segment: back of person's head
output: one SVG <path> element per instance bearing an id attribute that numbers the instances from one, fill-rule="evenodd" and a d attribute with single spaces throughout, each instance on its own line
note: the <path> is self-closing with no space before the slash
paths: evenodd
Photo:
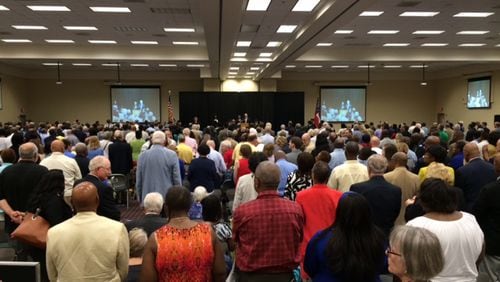
<path id="1" fill-rule="evenodd" d="M 109 162 L 108 158 L 107 158 L 104 156 L 96 156 L 89 161 L 89 171 L 95 173 L 98 169 L 102 167 L 106 167 Z"/>
<path id="2" fill-rule="evenodd" d="M 312 177 L 314 184 L 326 184 L 328 181 L 330 174 L 330 169 L 327 162 L 319 161 L 314 164 L 314 165 L 312 169 Z"/>
<path id="3" fill-rule="evenodd" d="M 165 144 L 166 138 L 166 136 L 164 132 L 160 131 L 155 131 L 152 136 L 151 139 L 152 144 L 157 144 L 161 145 Z"/>
<path id="4" fill-rule="evenodd" d="M 206 196 L 207 198 L 208 193 L 205 187 L 201 186 L 197 186 L 194 190 L 192 194 L 193 194 L 193 200 L 196 202 L 201 202 Z"/>
<path id="5" fill-rule="evenodd" d="M 52 140 L 50 147 L 52 152 L 58 152 L 63 153 L 65 149 L 64 144 L 62 141 L 58 140 L 54 140 L 53 142 Z"/>
<path id="6" fill-rule="evenodd" d="M 261 162 L 269 160 L 268 159 L 268 157 L 262 152 L 253 152 L 249 158 L 249 168 L 252 173 L 255 173 L 257 167 Z"/>
<path id="7" fill-rule="evenodd" d="M 346 139 L 342 137 L 338 137 L 335 141 L 334 144 L 334 148 L 337 149 L 343 149 L 345 145 L 345 141 Z"/>
<path id="8" fill-rule="evenodd" d="M 391 249 L 396 247 L 399 251 L 406 267 L 404 274 L 406 275 L 414 281 L 428 281 L 439 273 L 440 273 L 444 266 L 444 258 L 439 240 L 435 234 L 424 228 L 402 225 L 396 227 L 392 232 L 390 236 L 389 243 Z"/>
<path id="9" fill-rule="evenodd" d="M 201 202 L 203 209 L 202 207 L 202 212 L 203 220 L 206 221 L 211 222 L 215 222 L 219 221 L 222 217 L 222 209 L 221 202 L 217 196 L 212 194 L 204 198 Z"/>
<path id="10" fill-rule="evenodd" d="M 448 214 L 452 213 L 457 210 L 458 204 L 458 197 L 455 191 L 449 187 L 445 181 L 441 179 L 433 178 L 428 178 L 422 182 L 421 187 L 419 194 L 418 199 L 423 208 L 425 212 L 432 212 Z"/>
<path id="11" fill-rule="evenodd" d="M 345 153 L 346 157 L 348 160 L 352 160 L 356 159 L 357 156 L 359 151 L 359 147 L 358 143 L 353 141 L 348 141 L 345 147 Z"/>
<path id="12" fill-rule="evenodd" d="M 77 156 L 86 157 L 87 157 L 88 153 L 88 149 L 86 145 L 85 144 L 80 142 L 81 143 L 77 143 L 74 148 Z"/>
<path id="13" fill-rule="evenodd" d="M 130 254 L 130 258 L 138 258 L 142 257 L 146 243 L 147 243 L 148 239 L 147 233 L 142 229 L 140 228 L 133 228 L 133 229 L 129 231 L 129 238 L 130 248 L 129 252 Z"/>
<path id="14" fill-rule="evenodd" d="M 73 188 L 71 199 L 72 205 L 77 212 L 85 212 L 89 211 L 96 212 L 99 204 L 99 198 L 98 194 L 97 189 L 91 182 L 81 182 Z"/>
<path id="15" fill-rule="evenodd" d="M 209 149 L 208 145 L 204 144 L 201 144 L 199 145 L 197 150 L 200 156 L 207 156 L 210 152 L 210 147 Z"/>
<path id="16" fill-rule="evenodd" d="M 315 159 L 313 155 L 310 153 L 306 152 L 302 152 L 298 155 L 297 160 L 297 164 L 299 172 L 303 175 L 310 174 L 311 170 L 315 163 Z"/>
<path id="17" fill-rule="evenodd" d="M 262 152 L 269 158 L 269 157 L 273 156 L 275 147 L 273 143 L 269 143 L 265 145 Z"/>
<path id="18" fill-rule="evenodd" d="M 4 164 L 5 163 L 15 163 L 17 158 L 14 150 L 10 148 L 6 148 L 0 152 L 0 156 Z"/>
<path id="19" fill-rule="evenodd" d="M 280 181 L 280 171 L 279 167 L 275 164 L 269 161 L 265 161 L 260 163 L 257 167 L 255 174 L 255 179 L 258 184 L 259 185 L 255 185 L 256 189 L 263 190 L 276 190 Z"/>
<path id="20" fill-rule="evenodd" d="M 426 151 L 429 155 L 433 157 L 435 162 L 442 163 L 444 163 L 446 159 L 447 155 L 447 152 L 445 148 L 440 145 L 432 145 L 428 147 Z"/>
<path id="21" fill-rule="evenodd" d="M 400 152 L 398 152 L 393 155 L 392 155 L 391 159 L 397 167 L 405 167 L 408 161 L 408 157 L 406 153 Z"/>
<path id="22" fill-rule="evenodd" d="M 145 212 L 148 213 L 153 213 L 158 214 L 162 211 L 164 203 L 163 197 L 160 193 L 156 192 L 151 192 L 146 195 L 143 202 Z"/>
<path id="23" fill-rule="evenodd" d="M 62 170 L 56 169 L 52 169 L 42 176 L 41 180 L 40 180 L 35 188 L 35 193 L 32 193 L 29 206 L 34 208 L 38 208 L 41 204 L 57 194 L 61 194 L 64 190 L 65 186 L 65 181 L 64 176 Z"/>
<path id="24" fill-rule="evenodd" d="M 123 140 L 123 134 L 121 130 L 115 130 L 113 136 L 115 140 Z"/>
<path id="25" fill-rule="evenodd" d="M 316 157 L 316 161 L 322 161 L 328 163 L 330 162 L 331 158 L 331 156 L 329 152 L 324 150 L 320 152 L 319 152 L 317 156 Z"/>
<path id="26" fill-rule="evenodd" d="M 299 150 L 302 150 L 303 144 L 302 139 L 300 137 L 294 136 L 290 139 L 290 143 L 294 144 L 295 148 Z"/>
<path id="27" fill-rule="evenodd" d="M 247 144 L 242 144 L 240 147 L 240 155 L 244 158 L 249 158 L 250 154 L 251 156 L 252 151 L 251 147 Z"/>
<path id="28" fill-rule="evenodd" d="M 23 160 L 36 161 L 38 157 L 38 150 L 37 146 L 34 143 L 30 142 L 26 142 L 28 143 L 22 144 L 19 148 L 19 156 L 21 160 Z"/>
<path id="29" fill-rule="evenodd" d="M 188 212 L 193 202 L 193 198 L 190 191 L 184 187 L 178 186 L 172 186 L 168 191 L 165 197 L 165 204 L 167 209 L 169 213 L 176 212 Z"/>
<path id="30" fill-rule="evenodd" d="M 370 156 L 367 161 L 368 172 L 373 175 L 380 175 L 384 174 L 387 168 L 388 164 L 388 163 L 387 159 L 383 156 L 377 154 L 373 154 L 375 155 Z"/>
<path id="31" fill-rule="evenodd" d="M 391 160 L 391 159 L 394 154 L 398 152 L 397 146 L 394 144 L 388 143 L 390 144 L 386 144 L 383 149 L 383 154 L 386 158 L 387 160 Z"/>
<path id="32" fill-rule="evenodd" d="M 87 138 L 88 144 L 89 151 L 90 150 L 95 150 L 99 148 L 100 148 L 100 144 L 97 136 L 93 135 L 94 136 L 90 136 Z"/>

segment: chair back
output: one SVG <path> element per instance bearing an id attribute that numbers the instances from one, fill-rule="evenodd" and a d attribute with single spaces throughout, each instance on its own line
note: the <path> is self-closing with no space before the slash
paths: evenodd
<path id="1" fill-rule="evenodd" d="M 123 191 L 128 189 L 128 177 L 122 174 L 112 174 L 109 179 L 112 189 L 116 192 L 118 192 Z"/>

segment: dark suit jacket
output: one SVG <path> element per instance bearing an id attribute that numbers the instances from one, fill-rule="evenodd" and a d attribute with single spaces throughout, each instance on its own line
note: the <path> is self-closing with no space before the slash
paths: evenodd
<path id="1" fill-rule="evenodd" d="M 107 217 L 114 220 L 120 221 L 120 212 L 116 206 L 115 201 L 113 196 L 113 192 L 112 188 L 104 183 L 95 176 L 88 174 L 87 176 L 79 180 L 75 181 L 75 186 L 80 183 L 86 181 L 90 182 L 96 186 L 98 192 L 99 198 L 99 205 L 97 210 L 97 214 L 101 216 Z"/>
<path id="2" fill-rule="evenodd" d="M 129 174 L 133 164 L 132 161 L 132 150 L 131 146 L 127 143 L 123 141 L 116 141 L 109 145 L 109 159 L 111 163 L 111 167 L 112 173 L 115 173 L 127 175 Z"/>
<path id="3" fill-rule="evenodd" d="M 387 182 L 383 176 L 373 176 L 370 180 L 352 185 L 350 190 L 362 194 L 368 201 L 372 210 L 374 222 L 378 227 L 382 229 L 388 237 L 396 219 L 398 216 L 400 211 L 402 194 L 400 188 Z"/>
<path id="4" fill-rule="evenodd" d="M 134 228 L 142 228 L 147 233 L 148 237 L 155 231 L 167 223 L 167 219 L 155 214 L 148 214 L 141 218 L 130 221 L 125 224 L 128 232 Z"/>
<path id="5" fill-rule="evenodd" d="M 84 177 L 89 173 L 89 164 L 90 160 L 86 157 L 79 156 L 75 156 L 75 160 L 77 163 L 80 169 L 83 178 Z"/>
<path id="6" fill-rule="evenodd" d="M 456 171 L 455 180 L 455 186 L 458 187 L 463 191 L 466 203 L 466 211 L 471 212 L 474 204 L 478 198 L 481 188 L 487 184 L 495 181 L 496 179 L 495 171 L 493 165 L 479 158 L 471 160 L 468 164 L 463 166 Z"/>
<path id="7" fill-rule="evenodd" d="M 214 161 L 211 160 L 205 157 L 199 157 L 201 158 L 194 159 L 189 166 L 188 171 L 188 179 L 190 183 L 190 188 L 192 192 L 198 186 L 202 186 L 206 188 L 207 192 L 212 192 L 220 183 L 220 179 L 217 173 Z"/>

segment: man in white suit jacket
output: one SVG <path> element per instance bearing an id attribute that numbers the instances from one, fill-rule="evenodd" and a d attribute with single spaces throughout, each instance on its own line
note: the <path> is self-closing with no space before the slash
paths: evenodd
<path id="1" fill-rule="evenodd" d="M 122 223 L 97 215 L 96 211 L 99 203 L 99 199 L 96 187 L 91 182 L 82 182 L 73 189 L 72 204 L 78 213 L 73 217 L 51 228 L 48 233 L 46 257 L 48 274 L 50 281 L 94 281 L 124 281 L 128 273 L 129 245 L 128 234 L 125 227 Z"/>

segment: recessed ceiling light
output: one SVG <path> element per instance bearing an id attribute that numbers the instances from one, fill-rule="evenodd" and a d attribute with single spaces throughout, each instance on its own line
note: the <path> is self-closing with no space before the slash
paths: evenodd
<path id="1" fill-rule="evenodd" d="M 464 31 L 460 31 L 455 34 L 459 35 L 481 35 L 489 33 L 489 31 L 472 30 L 468 30 Z"/>
<path id="2" fill-rule="evenodd" d="M 337 68 L 341 69 L 345 68 L 349 68 L 349 65 L 332 65 L 331 68 Z"/>
<path id="3" fill-rule="evenodd" d="M 408 11 L 400 14 L 399 16 L 404 17 L 432 17 L 440 13 L 438 12 L 433 12 L 415 11 Z"/>
<path id="4" fill-rule="evenodd" d="M 400 68 L 403 66 L 399 65 L 385 65 L 382 67 L 387 68 Z"/>
<path id="5" fill-rule="evenodd" d="M 254 72 L 247 72 L 246 75 L 253 75 L 256 73 Z"/>
<path id="6" fill-rule="evenodd" d="M 272 60 L 273 59 L 269 58 L 259 57 L 261 58 L 257 58 L 256 61 L 259 62 L 272 62 Z"/>
<path id="7" fill-rule="evenodd" d="M 239 70 L 239 67 L 231 67 L 228 69 L 233 70 Z"/>
<path id="8" fill-rule="evenodd" d="M 64 29 L 69 30 L 82 30 L 87 31 L 94 30 L 98 30 L 97 27 L 93 26 L 63 26 Z"/>
<path id="9" fill-rule="evenodd" d="M 47 30 L 47 27 L 43 26 L 29 25 L 12 25 L 13 28 L 20 30 Z"/>
<path id="10" fill-rule="evenodd" d="M 462 43 L 464 44 L 460 44 L 457 46 L 462 47 L 481 47 L 487 45 L 484 43 Z"/>
<path id="11" fill-rule="evenodd" d="M 245 79 L 251 79 L 253 77 L 249 76 L 244 76 Z"/>
<path id="12" fill-rule="evenodd" d="M 266 11 L 271 1 L 272 0 L 249 0 L 246 9 L 248 11 Z"/>
<path id="13" fill-rule="evenodd" d="M 235 72 L 228 72 L 229 75 L 236 75 L 239 73 Z"/>
<path id="14" fill-rule="evenodd" d="M 482 18 L 490 16 L 494 14 L 493 12 L 461 12 L 456 14 L 452 17 L 482 17 Z"/>
<path id="15" fill-rule="evenodd" d="M 271 57 L 272 55 L 272 53 L 268 52 L 263 52 L 259 54 L 259 57 Z"/>
<path id="16" fill-rule="evenodd" d="M 231 58 L 230 61 L 239 62 L 245 62 L 249 60 L 246 58 L 237 57 L 235 58 Z"/>
<path id="17" fill-rule="evenodd" d="M 160 64 L 157 66 L 162 67 L 177 67 L 177 65 L 175 64 Z"/>
<path id="18" fill-rule="evenodd" d="M 251 41 L 237 41 L 236 46 L 239 47 L 249 47 L 251 45 Z"/>
<path id="19" fill-rule="evenodd" d="M 115 67 L 121 65 L 117 63 L 103 63 L 100 65 L 107 67 L 113 67 L 111 66 Z"/>
<path id="20" fill-rule="evenodd" d="M 10 9 L 3 5 L 0 5 L 0 11 L 9 11 Z"/>
<path id="21" fill-rule="evenodd" d="M 115 44 L 118 43 L 114 40 L 88 40 L 89 43 L 94 44 Z"/>
<path id="22" fill-rule="evenodd" d="M 193 28 L 164 28 L 164 31 L 167 32 L 195 32 L 195 29 Z"/>
<path id="23" fill-rule="evenodd" d="M 419 65 L 411 65 L 408 67 L 413 68 L 426 68 L 429 66 L 427 65 L 417 64 Z"/>
<path id="24" fill-rule="evenodd" d="M 132 44 L 141 45 L 156 45 L 159 43 L 156 41 L 131 41 Z"/>
<path id="25" fill-rule="evenodd" d="M 313 10 L 319 2 L 319 0 L 298 0 L 296 4 L 293 8 L 292 11 L 301 12 L 309 12 Z"/>
<path id="26" fill-rule="evenodd" d="M 149 67 L 149 64 L 143 64 L 138 63 L 134 64 L 130 64 L 131 67 Z"/>
<path id="27" fill-rule="evenodd" d="M 172 44 L 175 45 L 199 45 L 199 42 L 191 41 L 173 41 Z"/>
<path id="28" fill-rule="evenodd" d="M 324 66 L 320 65 L 305 65 L 305 68 L 321 68 Z"/>
<path id="29" fill-rule="evenodd" d="M 245 57 L 247 53 L 245 52 L 235 52 L 233 55 L 236 57 Z"/>
<path id="30" fill-rule="evenodd" d="M 73 66 L 92 66 L 92 64 L 88 63 L 72 63 Z"/>
<path id="31" fill-rule="evenodd" d="M 371 68 L 375 68 L 375 66 L 373 65 L 359 65 L 358 68 L 369 68 L 367 67 Z"/>
<path id="32" fill-rule="evenodd" d="M 405 47 L 410 45 L 410 43 L 386 43 L 382 46 L 387 47 Z"/>
<path id="33" fill-rule="evenodd" d="M 250 70 L 259 70 L 259 67 L 251 67 Z"/>
<path id="34" fill-rule="evenodd" d="M 129 13 L 131 12 L 129 8 L 127 7 L 88 7 L 94 12 L 98 12 L 117 13 Z"/>
<path id="35" fill-rule="evenodd" d="M 280 26 L 277 31 L 277 33 L 291 33 L 296 29 L 297 25 L 280 25 Z"/>
<path id="36" fill-rule="evenodd" d="M 285 68 L 294 68 L 297 66 L 293 65 L 286 65 Z"/>
<path id="37" fill-rule="evenodd" d="M 333 33 L 336 34 L 350 34 L 354 31 L 352 30 L 337 30 Z"/>
<path id="38" fill-rule="evenodd" d="M 412 33 L 412 34 L 425 35 L 436 35 L 444 33 L 444 30 L 417 30 Z"/>
<path id="39" fill-rule="evenodd" d="M 500 44 L 496 44 L 498 45 L 495 45 L 495 47 L 500 47 Z"/>
<path id="40" fill-rule="evenodd" d="M 74 40 L 70 40 L 56 39 L 46 39 L 44 40 L 48 43 L 55 43 L 64 44 L 75 43 Z"/>
<path id="41" fill-rule="evenodd" d="M 367 33 L 370 34 L 396 34 L 400 31 L 398 30 L 371 30 Z"/>
<path id="42" fill-rule="evenodd" d="M 325 42 L 323 43 L 319 43 L 315 46 L 322 47 L 327 47 L 332 46 L 333 43 Z"/>
<path id="43" fill-rule="evenodd" d="M 64 64 L 60 63 L 42 63 L 42 65 L 47 66 L 55 66 L 60 65 L 60 66 Z"/>
<path id="44" fill-rule="evenodd" d="M 70 11 L 70 9 L 68 7 L 64 6 L 59 6 L 41 5 L 28 5 L 27 7 L 33 11 Z"/>
<path id="45" fill-rule="evenodd" d="M 204 64 L 187 64 L 187 67 L 200 68 L 204 67 Z"/>
<path id="46" fill-rule="evenodd" d="M 448 45 L 448 43 L 424 43 L 420 45 L 423 47 L 443 47 Z"/>
<path id="47" fill-rule="evenodd" d="M 2 39 L 3 42 L 8 43 L 31 43 L 32 41 L 28 39 Z"/>
<path id="48" fill-rule="evenodd" d="M 234 76 L 229 76 L 226 78 L 230 79 L 234 79 L 236 77 Z"/>
<path id="49" fill-rule="evenodd" d="M 362 12 L 359 16 L 379 16 L 383 14 L 385 12 L 381 11 L 366 11 Z"/>
<path id="50" fill-rule="evenodd" d="M 267 45 L 265 46 L 268 47 L 278 47 L 283 43 L 280 41 L 269 41 Z"/>

